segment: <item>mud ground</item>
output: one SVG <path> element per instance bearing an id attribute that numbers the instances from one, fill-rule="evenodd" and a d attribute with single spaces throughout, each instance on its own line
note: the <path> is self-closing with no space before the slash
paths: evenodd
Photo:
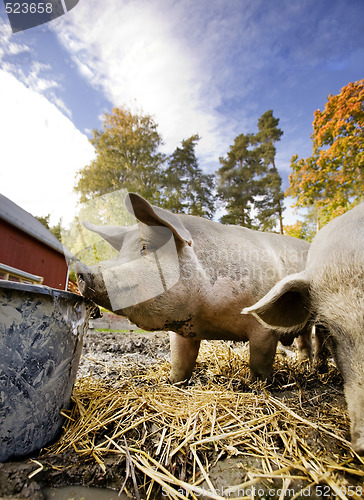
<path id="1" fill-rule="evenodd" d="M 79 485 L 90 487 L 109 488 L 115 491 L 119 491 L 124 480 L 125 474 L 125 462 L 117 458 L 107 458 L 107 473 L 103 473 L 99 466 L 94 462 L 86 460 L 74 451 L 70 450 L 62 454 L 42 456 L 43 471 L 30 477 L 40 467 L 36 462 L 40 454 L 34 454 L 19 461 L 0 464 L 0 499 L 9 498 L 40 500 L 46 500 L 53 497 L 50 488 Z M 167 333 L 163 332 L 148 333 L 137 331 L 121 333 L 90 331 L 85 339 L 78 376 L 110 377 L 111 379 L 117 375 L 113 366 L 133 361 L 142 364 L 154 363 L 160 360 L 169 359 L 169 338 Z M 320 397 L 329 404 L 334 401 L 334 405 L 345 407 L 342 383 L 331 387 L 323 387 L 318 384 L 305 389 L 307 397 L 315 398 Z M 237 459 L 233 457 L 228 462 L 220 461 L 211 473 L 211 477 L 218 487 L 235 480 L 231 476 L 234 463 Z M 315 446 L 324 449 L 336 445 L 327 441 L 321 444 L 319 436 L 315 435 L 312 439 Z M 83 498 L 87 500 L 92 497 L 70 495 L 66 492 L 64 498 Z M 288 398 L 292 395 L 289 389 L 283 395 Z M 321 498 L 312 494 L 309 498 Z"/>

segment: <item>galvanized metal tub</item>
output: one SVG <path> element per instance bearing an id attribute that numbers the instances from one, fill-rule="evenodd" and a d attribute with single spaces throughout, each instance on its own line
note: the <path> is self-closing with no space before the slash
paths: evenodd
<path id="1" fill-rule="evenodd" d="M 59 411 L 69 408 L 83 342 L 83 336 L 88 327 L 88 319 L 96 307 L 93 303 L 75 294 L 42 286 L 25 284 L 6 281 L 0 281 L 0 462 L 29 454 L 41 448 L 56 438 L 65 420 Z"/>

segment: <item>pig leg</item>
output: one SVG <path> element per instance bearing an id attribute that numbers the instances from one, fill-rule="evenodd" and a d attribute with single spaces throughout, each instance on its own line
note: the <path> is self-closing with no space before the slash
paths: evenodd
<path id="1" fill-rule="evenodd" d="M 362 373 L 359 372 L 354 375 L 354 380 L 351 380 L 349 384 L 344 382 L 344 391 L 351 423 L 351 440 L 353 449 L 359 456 L 364 456 L 364 398 L 362 384 Z M 359 374 L 359 380 L 357 378 Z"/>
<path id="2" fill-rule="evenodd" d="M 250 364 L 251 376 L 253 380 L 265 380 L 269 378 L 271 374 L 279 336 L 276 332 L 263 328 L 260 330 L 255 330 L 249 341 L 250 355 Z"/>
<path id="3" fill-rule="evenodd" d="M 200 345 L 200 340 L 196 340 L 191 338 L 182 337 L 174 332 L 170 332 L 171 365 L 171 369 L 169 377 L 170 382 L 174 384 L 180 382 L 188 380 L 190 378 L 193 371 L 198 354 Z"/>
<path id="4" fill-rule="evenodd" d="M 309 324 L 305 329 L 297 338 L 297 344 L 299 352 L 299 360 L 302 361 L 307 360 L 311 361 L 312 359 L 312 328 Z"/>

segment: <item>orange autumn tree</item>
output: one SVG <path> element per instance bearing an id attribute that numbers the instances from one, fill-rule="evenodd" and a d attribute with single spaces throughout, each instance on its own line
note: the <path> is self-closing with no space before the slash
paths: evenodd
<path id="1" fill-rule="evenodd" d="M 317 110 L 314 114 L 312 141 L 313 145 L 313 154 L 308 158 L 299 160 L 297 155 L 293 156 L 291 162 L 290 186 L 286 194 L 296 198 L 295 206 L 316 207 L 319 224 L 322 225 L 364 199 L 364 79 L 344 86 L 340 93 L 334 96 L 329 95 L 324 111 Z"/>

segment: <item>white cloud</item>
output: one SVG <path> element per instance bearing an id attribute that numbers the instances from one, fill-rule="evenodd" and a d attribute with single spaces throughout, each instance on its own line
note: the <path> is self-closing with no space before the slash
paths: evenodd
<path id="1" fill-rule="evenodd" d="M 10 24 L 5 22 L 0 18 L 0 62 L 6 53 L 8 54 L 15 55 L 24 52 L 29 52 L 31 49 L 24 44 L 14 42 L 12 38 L 11 40 L 12 32 Z"/>
<path id="2" fill-rule="evenodd" d="M 290 75 L 292 61 L 302 62 L 297 51 L 296 19 L 310 12 L 308 8 L 285 2 L 283 11 L 260 0 L 252 2 L 230 2 L 227 7 L 226 0 L 170 2 L 164 0 L 110 1 L 106 3 L 94 0 L 77 4 L 76 8 L 50 25 L 70 54 L 82 75 L 89 83 L 103 92 L 114 105 L 140 109 L 154 116 L 166 143 L 165 151 L 170 152 L 185 138 L 197 132 L 202 138 L 197 149 L 203 164 L 217 167 L 219 156 L 224 155 L 237 134 L 254 129 L 261 110 L 258 88 L 276 98 L 282 90 L 266 84 L 271 72 L 280 74 L 286 80 Z M 293 36 L 296 43 L 292 48 L 290 41 Z"/>
<path id="3" fill-rule="evenodd" d="M 60 83 L 50 76 L 52 73 L 52 69 L 51 65 L 42 63 L 36 60 L 32 60 L 33 52 L 30 47 L 22 43 L 14 42 L 14 38 L 9 24 L 4 22 L 0 17 L 0 58 L 1 68 L 9 73 L 13 74 L 18 80 L 22 82 L 30 89 L 40 94 L 46 95 L 48 99 L 56 105 L 66 116 L 71 117 L 71 112 L 60 97 L 56 95 L 55 91 L 61 88 Z M 14 61 L 13 57 L 22 54 L 27 54 L 28 58 L 26 65 L 21 65 Z"/>
<path id="4" fill-rule="evenodd" d="M 96 88 L 100 88 L 116 107 L 125 105 L 133 109 L 139 109 L 154 116 L 166 144 L 165 150 L 170 152 L 185 138 L 198 132 L 202 138 L 197 150 L 208 160 L 217 159 L 226 149 L 226 144 L 221 138 L 232 125 L 227 123 L 222 128 L 217 108 L 220 103 L 220 96 L 215 87 L 215 83 L 208 60 L 186 35 L 186 29 L 181 30 L 180 21 L 188 20 L 187 9 L 158 0 L 153 2 L 100 2 L 93 0 L 81 3 L 67 15 L 54 22 L 51 27 L 71 54 L 81 74 Z M 197 29 L 189 19 L 191 29 Z M 170 8 L 175 9 L 172 16 Z"/>
<path id="5" fill-rule="evenodd" d="M 51 224 L 57 223 L 59 218 L 63 218 L 65 224 L 71 221 L 76 211 L 77 197 L 73 192 L 76 172 L 88 164 L 94 156 L 94 150 L 84 134 L 77 130 L 71 121 L 61 113 L 55 105 L 51 103 L 42 95 L 28 88 L 8 72 L 0 70 L 0 107 L 1 111 L 0 130 L 1 143 L 0 154 L 0 179 L 1 193 L 34 215 L 43 215 L 51 214 Z"/>
<path id="6" fill-rule="evenodd" d="M 66 116 L 71 119 L 72 118 L 72 114 L 71 110 L 67 107 L 63 100 L 57 96 L 54 92 L 50 92 L 49 94 L 48 92 L 48 97 L 49 101 L 55 104 L 65 115 Z"/>
<path id="7" fill-rule="evenodd" d="M 28 87 L 32 90 L 39 93 L 44 93 L 50 89 L 56 88 L 60 85 L 53 79 L 45 78 L 41 76 L 43 72 L 43 74 L 51 70 L 51 66 L 49 65 L 40 63 L 36 61 L 32 63 L 30 72 L 26 75 L 18 66 L 18 73 L 20 77 L 19 79 Z"/>

